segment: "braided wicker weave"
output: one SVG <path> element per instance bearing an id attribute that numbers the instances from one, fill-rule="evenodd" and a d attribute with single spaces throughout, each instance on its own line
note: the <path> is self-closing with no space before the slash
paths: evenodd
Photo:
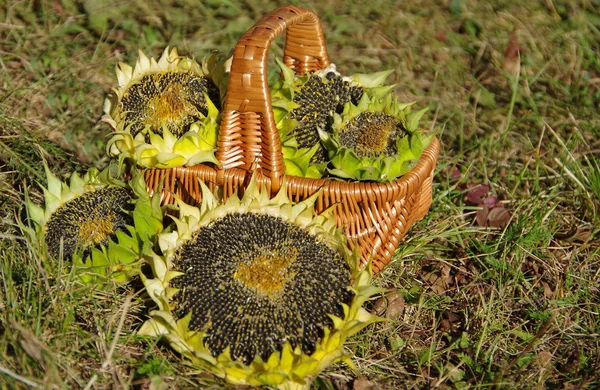
<path id="1" fill-rule="evenodd" d="M 432 199 L 432 178 L 439 150 L 439 142 L 435 138 L 425 151 L 417 165 L 409 172 L 395 181 L 384 183 L 349 182 L 288 176 L 282 181 L 285 170 L 279 134 L 274 121 L 267 79 L 267 56 L 271 42 L 287 28 L 284 56 L 284 63 L 301 75 L 330 65 L 320 20 L 313 12 L 297 6 L 286 6 L 277 9 L 260 19 L 239 41 L 234 51 L 230 77 L 219 136 L 216 157 L 222 163 L 220 167 L 204 164 L 188 167 L 146 170 L 145 177 L 149 192 L 154 193 L 162 186 L 161 200 L 162 204 L 173 203 L 175 194 L 188 203 L 197 204 L 202 200 L 198 178 L 204 182 L 214 191 L 218 189 L 226 198 L 247 184 L 253 172 L 257 172 L 258 182 L 274 194 L 284 182 L 290 199 L 300 201 L 321 190 L 316 207 L 318 213 L 334 204 L 338 226 L 343 227 L 349 239 L 349 247 L 358 249 L 364 263 L 372 258 L 373 271 L 377 272 L 390 262 L 400 240 L 411 226 L 427 213 Z"/>

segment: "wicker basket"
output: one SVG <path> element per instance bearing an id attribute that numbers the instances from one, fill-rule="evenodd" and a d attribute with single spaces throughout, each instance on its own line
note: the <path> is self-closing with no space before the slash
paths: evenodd
<path id="1" fill-rule="evenodd" d="M 270 43 L 287 28 L 284 56 L 284 63 L 301 75 L 330 65 L 320 21 L 313 12 L 296 6 L 284 6 L 273 11 L 257 22 L 239 41 L 235 48 L 217 148 L 216 157 L 222 165 L 218 167 L 206 164 L 168 169 L 152 169 L 144 172 L 149 193 L 155 193 L 162 184 L 161 200 L 162 204 L 173 203 L 175 193 L 188 203 L 197 204 L 202 200 L 198 179 L 206 183 L 213 191 L 220 190 L 225 198 L 247 184 L 253 172 L 257 171 L 258 181 L 274 194 L 280 188 L 285 170 L 279 134 L 274 121 L 267 79 L 267 57 Z M 432 199 L 432 178 L 439 150 L 439 141 L 434 139 L 414 168 L 399 179 L 386 183 L 349 182 L 286 176 L 285 184 L 290 200 L 300 201 L 322 189 L 316 205 L 318 213 L 334 204 L 338 226 L 343 227 L 348 237 L 351 249 L 358 248 L 363 264 L 372 257 L 373 271 L 377 272 L 390 262 L 400 240 L 411 226 L 427 213 Z"/>

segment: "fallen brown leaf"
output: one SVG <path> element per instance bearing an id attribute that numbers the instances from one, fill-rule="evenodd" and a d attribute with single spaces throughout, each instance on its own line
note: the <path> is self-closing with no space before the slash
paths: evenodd
<path id="1" fill-rule="evenodd" d="M 516 26 L 512 32 L 511 32 L 508 45 L 504 52 L 504 57 L 503 64 L 504 70 L 511 74 L 511 75 L 516 76 L 520 73 L 520 62 L 521 48 L 519 44 L 517 33 L 517 29 Z"/>
<path id="2" fill-rule="evenodd" d="M 374 314 L 378 316 L 383 316 L 386 310 L 387 306 L 387 301 L 386 297 L 379 297 L 374 303 L 370 311 Z"/>
<path id="3" fill-rule="evenodd" d="M 590 229 L 581 228 L 574 226 L 564 233 L 558 231 L 554 236 L 556 239 L 567 242 L 585 242 L 589 240 L 592 236 L 592 230 Z"/>
<path id="4" fill-rule="evenodd" d="M 503 207 L 496 207 L 491 209 L 487 217 L 487 225 L 491 227 L 501 228 L 501 229 L 505 228 L 508 224 L 511 218 L 511 214 L 509 210 Z"/>
<path id="5" fill-rule="evenodd" d="M 541 283 L 544 289 L 544 296 L 549 299 L 553 298 L 554 294 L 554 290 L 549 286 L 549 284 L 543 281 L 541 281 Z"/>
<path id="6" fill-rule="evenodd" d="M 386 314 L 386 318 L 393 320 L 399 320 L 403 316 L 405 307 L 405 302 L 403 296 L 400 294 L 394 294 L 388 297 L 388 305 Z"/>
<path id="7" fill-rule="evenodd" d="M 469 190 L 466 195 L 468 201 L 476 205 L 481 205 L 483 198 L 487 195 L 490 190 L 488 186 L 481 184 L 469 184 Z"/>
<path id="8" fill-rule="evenodd" d="M 454 336 L 458 335 L 462 330 L 462 321 L 461 317 L 457 314 L 450 311 L 446 311 L 442 314 L 442 318 L 440 322 L 440 328 L 439 326 L 440 331 L 447 333 Z"/>
<path id="9" fill-rule="evenodd" d="M 476 221 L 477 225 L 483 227 L 487 226 L 487 218 L 489 214 L 489 207 L 488 207 L 484 205 L 481 209 L 477 210 L 476 215 Z"/>
<path id="10" fill-rule="evenodd" d="M 483 200 L 483 204 L 489 208 L 491 209 L 492 208 L 499 206 L 498 201 L 496 196 L 489 196 Z"/>
<path id="11" fill-rule="evenodd" d="M 445 43 L 449 42 L 446 34 L 446 31 L 442 30 L 442 31 L 437 32 L 434 37 L 440 42 Z"/>
<path id="12" fill-rule="evenodd" d="M 549 352 L 545 351 L 541 351 L 538 353 L 538 357 L 539 357 L 542 369 L 545 369 L 552 360 L 553 356 L 553 354 Z"/>
<path id="13" fill-rule="evenodd" d="M 452 169 L 446 169 L 441 171 L 440 174 L 443 179 L 448 179 L 452 181 L 459 179 L 461 176 L 461 172 L 458 168 L 454 168 Z"/>
<path id="14" fill-rule="evenodd" d="M 355 380 L 353 384 L 353 390 L 382 390 L 381 386 L 373 382 L 371 382 L 363 378 L 358 378 L 360 379 Z"/>
<path id="15" fill-rule="evenodd" d="M 21 337 L 19 341 L 22 347 L 26 354 L 38 362 L 42 362 L 43 356 L 43 352 L 48 350 L 47 345 L 43 341 L 36 337 L 34 333 L 30 330 L 22 326 L 16 321 L 11 321 L 11 326 L 15 329 L 19 331 Z"/>
<path id="16" fill-rule="evenodd" d="M 403 296 L 399 293 L 392 293 L 376 300 L 372 307 L 371 312 L 378 316 L 387 318 L 393 320 L 397 320 L 401 318 L 404 313 L 405 306 L 405 302 Z"/>
<path id="17" fill-rule="evenodd" d="M 442 295 L 450 289 L 454 282 L 453 278 L 450 274 L 451 267 L 444 263 L 442 263 L 439 270 L 435 270 L 424 275 L 423 278 L 424 281 L 428 282 L 430 289 L 438 295 Z"/>

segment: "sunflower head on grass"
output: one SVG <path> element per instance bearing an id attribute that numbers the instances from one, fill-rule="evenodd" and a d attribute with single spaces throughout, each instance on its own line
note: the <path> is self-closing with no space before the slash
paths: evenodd
<path id="1" fill-rule="evenodd" d="M 28 197 L 26 205 L 30 223 L 20 223 L 33 243 L 47 252 L 51 258 L 62 259 L 71 262 L 74 271 L 83 282 L 126 281 L 139 273 L 140 257 L 150 251 L 157 234 L 162 231 L 162 213 L 158 199 L 151 199 L 145 189 L 145 183 L 141 174 L 134 170 L 130 181 L 126 183 L 111 175 L 111 167 L 121 171 L 119 167 L 111 166 L 101 172 L 92 167 L 82 176 L 76 173 L 71 174 L 69 184 L 60 180 L 45 166 L 47 181 L 47 186 L 43 187 L 44 205 L 40 206 L 33 203 Z"/>
<path id="2" fill-rule="evenodd" d="M 362 308 L 362 303 L 381 290 L 370 285 L 371 273 L 369 269 L 359 269 L 358 256 L 348 250 L 345 237 L 337 227 L 331 210 L 313 217 L 314 197 L 297 204 L 290 203 L 284 190 L 271 200 L 264 190 L 260 193 L 254 179 L 240 199 L 234 195 L 221 205 L 204 185 L 201 209 L 179 203 L 180 213 L 173 231 L 160 234 L 159 243 L 162 255 L 153 254 L 147 258 L 154 272 L 151 278 L 142 278 L 149 294 L 158 307 L 140 330 L 140 334 L 166 337 L 172 346 L 195 365 L 233 384 L 266 385 L 284 389 L 302 389 L 310 385 L 312 378 L 332 363 L 339 361 L 351 362 L 342 347 L 346 339 L 377 319 Z"/>
<path id="3" fill-rule="evenodd" d="M 119 85 L 105 101 L 103 120 L 111 126 L 114 133 L 108 144 L 109 155 L 134 159 L 140 166 L 152 168 L 163 168 L 190 165 L 209 161 L 217 163 L 213 156 L 217 138 L 220 103 L 221 97 L 218 85 L 222 85 L 221 81 L 213 79 L 213 75 L 225 75 L 224 71 L 219 72 L 220 67 L 225 66 L 224 60 L 218 60 L 216 53 L 199 64 L 191 58 L 180 56 L 175 47 L 170 51 L 167 47 L 159 60 L 148 58 L 141 50 L 135 68 L 123 63 L 118 64 L 116 72 Z"/>
<path id="4" fill-rule="evenodd" d="M 341 114 L 334 114 L 331 132 L 319 130 L 321 141 L 328 153 L 332 168 L 328 169 L 329 174 L 342 179 L 351 180 L 384 182 L 396 179 L 410 170 L 419 159 L 423 151 L 430 143 L 433 136 L 418 128 L 418 122 L 427 109 L 411 113 L 411 107 L 414 103 L 400 103 L 389 94 L 384 97 L 372 96 L 365 94 L 357 105 L 347 102 Z"/>

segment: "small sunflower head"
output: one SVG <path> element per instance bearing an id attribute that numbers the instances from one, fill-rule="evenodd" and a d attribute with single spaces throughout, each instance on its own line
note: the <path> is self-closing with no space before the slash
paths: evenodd
<path id="1" fill-rule="evenodd" d="M 322 177 L 328 159 L 326 150 L 321 145 L 318 130 L 329 131 L 332 123 L 334 114 L 342 112 L 345 104 L 349 103 L 358 104 L 363 94 L 382 96 L 386 94 L 392 86 L 382 86 L 390 71 L 375 73 L 370 75 L 358 74 L 348 77 L 341 76 L 334 64 L 305 76 L 299 76 L 282 62 L 278 61 L 283 77 L 271 88 L 271 98 L 277 126 L 280 132 L 282 143 L 282 149 L 286 166 L 286 173 L 297 176 L 310 177 Z"/>
<path id="2" fill-rule="evenodd" d="M 206 161 L 214 161 L 212 154 L 216 144 L 220 103 L 219 80 L 215 80 L 211 71 L 224 77 L 224 73 L 216 71 L 225 63 L 216 59 L 216 54 L 205 60 L 202 65 L 190 58 L 180 56 L 174 47 L 170 52 L 168 47 L 158 61 L 147 57 L 140 50 L 138 60 L 134 68 L 121 62 L 117 67 L 117 77 L 119 85 L 105 102 L 103 120 L 113 128 L 114 134 L 108 145 L 109 154 L 123 158 L 128 157 L 135 159 L 140 166 L 161 168 L 195 164 Z"/>
<path id="3" fill-rule="evenodd" d="M 85 283 L 108 278 L 115 281 L 126 281 L 137 272 L 138 258 L 151 249 L 154 238 L 162 229 L 162 214 L 158 200 L 152 201 L 146 192 L 142 175 L 137 172 L 133 172 L 133 179 L 127 184 L 111 176 L 110 167 L 101 172 L 92 167 L 83 177 L 73 172 L 69 183 L 62 182 L 46 167 L 47 185 L 44 189 L 44 206 L 39 206 L 27 200 L 27 209 L 30 220 L 29 226 L 22 222 L 23 228 L 33 242 L 45 249 L 51 258 L 70 261 L 76 272 Z"/>
<path id="4" fill-rule="evenodd" d="M 177 228 L 173 232 L 161 234 L 159 241 L 163 255 L 153 254 L 149 259 L 154 275 L 153 279 L 144 279 L 147 290 L 159 307 L 141 329 L 141 334 L 165 336 L 177 350 L 197 365 L 234 384 L 267 385 L 283 389 L 304 388 L 315 375 L 334 362 L 349 361 L 343 350 L 345 339 L 377 319 L 361 308 L 365 300 L 381 290 L 370 286 L 371 271 L 358 269 L 358 256 L 348 250 L 344 236 L 337 228 L 331 210 L 313 217 L 314 197 L 294 205 L 290 203 L 284 190 L 271 200 L 264 192 L 260 193 L 253 180 L 242 198 L 232 197 L 221 205 L 204 186 L 202 210 L 180 203 L 180 218 L 175 220 Z"/>
<path id="5" fill-rule="evenodd" d="M 402 137 L 406 134 L 401 120 L 391 115 L 381 112 L 362 112 L 347 122 L 344 127 L 340 129 L 339 136 L 340 144 L 348 148 L 353 148 L 358 157 L 374 157 L 382 155 L 392 155 L 397 154 L 396 139 Z"/>
<path id="6" fill-rule="evenodd" d="M 427 109 L 416 112 L 411 112 L 412 103 L 402 104 L 398 102 L 389 95 L 382 98 L 364 94 L 357 106 L 348 102 L 341 114 L 335 114 L 331 132 L 319 131 L 322 143 L 327 151 L 333 168 L 328 170 L 331 175 L 348 180 L 385 181 L 393 180 L 409 171 L 419 158 L 422 152 L 431 142 L 432 136 L 424 133 L 418 127 L 418 121 Z"/>
<path id="7" fill-rule="evenodd" d="M 44 240 L 50 254 L 55 258 L 63 257 L 71 261 L 76 252 L 82 251 L 84 257 L 89 257 L 94 247 L 106 245 L 111 237 L 116 237 L 117 231 L 124 231 L 127 225 L 133 224 L 131 216 L 132 208 L 130 191 L 122 187 L 105 187 L 86 192 L 75 198 L 66 202 L 52 213 L 45 226 Z"/>

